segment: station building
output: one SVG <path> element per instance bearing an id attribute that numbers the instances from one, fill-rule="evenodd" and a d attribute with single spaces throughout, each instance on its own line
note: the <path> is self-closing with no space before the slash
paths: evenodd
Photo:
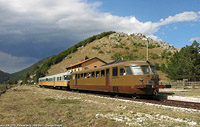
<path id="1" fill-rule="evenodd" d="M 67 73 L 68 72 L 72 72 L 84 70 L 88 69 L 93 68 L 107 64 L 107 63 L 99 58 L 95 57 L 91 58 L 90 58 L 79 62 L 74 64 L 67 67 L 66 68 Z"/>

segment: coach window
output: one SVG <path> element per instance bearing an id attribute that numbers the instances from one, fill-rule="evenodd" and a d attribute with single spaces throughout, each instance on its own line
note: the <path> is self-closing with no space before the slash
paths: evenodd
<path id="1" fill-rule="evenodd" d="M 80 74 L 78 74 L 78 79 L 80 79 Z"/>
<path id="2" fill-rule="evenodd" d="M 96 71 L 96 77 L 99 77 L 100 74 L 99 71 Z"/>
<path id="3" fill-rule="evenodd" d="M 87 76 L 87 78 L 90 78 L 91 77 L 91 73 L 89 72 Z"/>
<path id="4" fill-rule="evenodd" d="M 118 76 L 118 67 L 113 67 L 112 70 L 112 76 Z"/>
<path id="5" fill-rule="evenodd" d="M 85 72 L 84 74 L 84 78 L 87 78 L 87 74 Z"/>
<path id="6" fill-rule="evenodd" d="M 73 75 L 72 79 L 73 77 L 73 81 L 75 79 L 75 75 Z"/>
<path id="7" fill-rule="evenodd" d="M 101 77 L 105 77 L 105 70 L 101 70 Z"/>
<path id="8" fill-rule="evenodd" d="M 83 73 L 81 73 L 81 78 L 83 78 Z"/>
<path id="9" fill-rule="evenodd" d="M 122 66 L 120 69 L 120 75 L 126 75 L 125 70 Z"/>
<path id="10" fill-rule="evenodd" d="M 132 72 L 130 67 L 128 66 L 129 67 L 125 67 L 126 75 L 132 75 Z"/>
<path id="11" fill-rule="evenodd" d="M 92 72 L 91 77 L 94 78 L 95 76 L 95 72 Z"/>
<path id="12" fill-rule="evenodd" d="M 67 80 L 67 75 L 64 75 L 64 80 Z"/>

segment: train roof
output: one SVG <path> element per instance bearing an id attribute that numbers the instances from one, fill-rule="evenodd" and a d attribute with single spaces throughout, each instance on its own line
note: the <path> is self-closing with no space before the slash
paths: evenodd
<path id="1" fill-rule="evenodd" d="M 121 61 L 116 63 L 114 62 L 109 63 L 105 65 L 103 65 L 98 67 L 85 70 L 73 72 L 74 73 L 79 73 L 79 72 L 83 73 L 89 71 L 95 71 L 100 69 L 105 68 L 113 67 L 122 65 L 126 66 L 130 66 L 131 64 L 131 66 L 138 65 L 149 65 L 153 66 L 153 64 L 152 64 L 148 61 Z"/>
<path id="2" fill-rule="evenodd" d="M 71 75 L 71 73 L 69 72 L 63 72 L 65 73 L 60 73 L 53 75 L 42 77 L 38 79 L 44 79 L 49 78 L 58 77 L 64 75 Z"/>

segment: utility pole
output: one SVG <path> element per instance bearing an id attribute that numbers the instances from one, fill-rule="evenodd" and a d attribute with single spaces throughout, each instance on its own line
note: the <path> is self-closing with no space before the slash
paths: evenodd
<path id="1" fill-rule="evenodd" d="M 149 41 L 147 37 L 147 62 L 148 60 L 148 45 Z"/>
<path id="2" fill-rule="evenodd" d="M 141 40 L 147 41 L 146 47 L 147 45 L 147 49 L 146 58 L 147 56 L 146 60 L 148 61 L 148 45 L 149 41 L 148 38 L 144 38 Z"/>

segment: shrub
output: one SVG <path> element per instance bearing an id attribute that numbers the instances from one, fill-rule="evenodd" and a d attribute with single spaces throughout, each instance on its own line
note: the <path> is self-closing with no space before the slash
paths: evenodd
<path id="1" fill-rule="evenodd" d="M 101 50 L 97 53 L 102 54 L 103 54 L 105 53 Z"/>
<path id="2" fill-rule="evenodd" d="M 131 49 L 127 46 L 124 48 L 127 50 Z"/>
<path id="3" fill-rule="evenodd" d="M 151 58 L 154 59 L 159 59 L 160 58 L 159 55 L 158 55 L 154 53 L 152 55 L 151 53 Z"/>
<path id="4" fill-rule="evenodd" d="M 137 52 L 139 50 L 137 48 L 133 48 L 132 52 Z"/>
<path id="5" fill-rule="evenodd" d="M 121 59 L 122 58 L 122 54 L 120 53 L 115 53 L 111 58 L 115 60 Z"/>
<path id="6" fill-rule="evenodd" d="M 106 53 L 111 53 L 111 51 L 106 51 Z"/>
<path id="7" fill-rule="evenodd" d="M 154 65 L 156 70 L 160 70 L 160 66 L 159 63 L 155 63 Z"/>
<path id="8" fill-rule="evenodd" d="M 165 72 L 166 68 L 165 64 L 163 63 L 161 63 L 160 70 L 163 72 Z"/>
<path id="9" fill-rule="evenodd" d="M 97 47 L 92 47 L 92 49 L 96 50 L 100 50 L 100 47 L 96 46 Z"/>
<path id="10" fill-rule="evenodd" d="M 149 44 L 148 47 L 149 48 L 151 49 L 157 47 L 155 45 L 151 44 Z"/>
<path id="11" fill-rule="evenodd" d="M 144 47 L 146 46 L 141 43 L 139 43 L 133 42 L 133 46 L 140 47 Z"/>
<path id="12" fill-rule="evenodd" d="M 115 44 L 112 48 L 123 48 L 124 44 L 120 43 L 119 44 Z"/>

